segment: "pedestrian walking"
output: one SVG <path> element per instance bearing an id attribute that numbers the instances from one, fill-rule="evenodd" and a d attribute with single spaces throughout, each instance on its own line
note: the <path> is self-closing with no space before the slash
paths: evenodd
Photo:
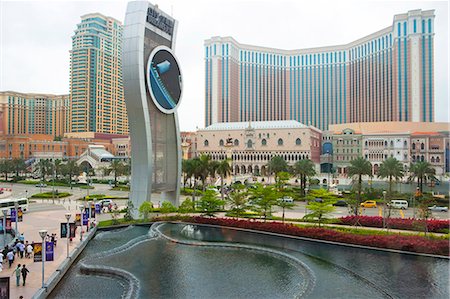
<path id="1" fill-rule="evenodd" d="M 15 269 L 12 275 L 12 277 L 15 273 L 16 277 L 16 286 L 20 286 L 20 281 L 21 271 L 21 267 L 20 269 L 21 264 L 18 264 L 18 265 Z"/>
<path id="2" fill-rule="evenodd" d="M 25 248 L 25 246 L 21 241 L 18 245 L 19 252 L 20 258 L 24 258 Z"/>
<path id="3" fill-rule="evenodd" d="M 11 249 L 7 254 L 7 258 L 9 263 L 9 268 L 11 268 L 12 263 L 13 265 L 14 259 L 14 253 Z"/>
<path id="4" fill-rule="evenodd" d="M 28 276 L 29 271 L 26 267 L 26 265 L 24 264 L 21 270 L 22 277 L 23 281 L 23 286 L 25 286 L 26 280 L 27 274 Z"/>
<path id="5" fill-rule="evenodd" d="M 4 255 L 1 251 L 0 253 L 0 264 L 3 264 L 4 259 Z"/>
<path id="6" fill-rule="evenodd" d="M 32 257 L 33 250 L 33 246 L 30 244 L 28 244 L 26 248 L 27 253 L 27 257 L 30 258 Z"/>

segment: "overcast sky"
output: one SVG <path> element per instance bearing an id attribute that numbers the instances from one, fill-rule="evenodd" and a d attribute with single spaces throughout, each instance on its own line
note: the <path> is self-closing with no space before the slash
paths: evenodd
<path id="1" fill-rule="evenodd" d="M 161 0 L 154 3 L 179 21 L 176 52 L 183 74 L 183 97 L 179 110 L 181 130 L 193 130 L 204 127 L 204 56 L 203 41 L 213 36 L 232 36 L 240 43 L 284 49 L 296 49 L 345 44 L 392 25 L 394 14 L 404 13 L 413 9 L 435 9 L 435 111 L 436 121 L 449 121 L 448 65 L 449 47 L 449 9 L 447 1 L 434 2 L 430 1 L 299 1 L 292 0 L 252 1 L 233 1 Z M 11 90 L 21 92 L 69 94 L 69 51 L 71 47 L 71 38 L 81 15 L 96 12 L 124 21 L 127 1 L 34 1 L 22 2 L 0 0 L 0 91 Z"/>

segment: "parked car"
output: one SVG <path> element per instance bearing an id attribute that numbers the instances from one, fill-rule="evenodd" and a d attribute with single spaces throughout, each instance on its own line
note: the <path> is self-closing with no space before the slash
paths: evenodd
<path id="1" fill-rule="evenodd" d="M 377 205 L 376 201 L 372 200 L 366 200 L 365 202 L 361 203 L 361 207 L 366 208 L 376 208 L 377 206 Z"/>
<path id="2" fill-rule="evenodd" d="M 427 208 L 430 209 L 428 210 L 435 212 L 446 212 L 448 211 L 448 207 L 441 206 L 437 206 L 435 205 Z"/>
<path id="3" fill-rule="evenodd" d="M 405 211 L 408 207 L 408 202 L 405 200 L 391 200 L 387 205 L 393 208 L 398 209 L 405 209 Z"/>
<path id="4" fill-rule="evenodd" d="M 98 205 L 99 203 L 102 207 L 106 207 L 110 205 L 110 203 L 113 207 L 114 203 L 111 199 L 105 199 L 98 202 Z"/>
<path id="5" fill-rule="evenodd" d="M 40 184 L 36 184 L 35 187 L 43 188 L 48 186 L 44 183 L 38 183 Z"/>
<path id="6" fill-rule="evenodd" d="M 337 206 L 346 207 L 348 206 L 348 203 L 344 200 L 338 200 L 337 202 L 333 203 L 333 206 Z"/>
<path id="7" fill-rule="evenodd" d="M 292 203 L 294 202 L 293 198 L 289 196 L 286 196 L 277 200 L 282 201 L 288 203 Z"/>

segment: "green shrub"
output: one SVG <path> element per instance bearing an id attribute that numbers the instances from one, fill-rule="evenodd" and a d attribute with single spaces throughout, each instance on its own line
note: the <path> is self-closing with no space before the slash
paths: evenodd
<path id="1" fill-rule="evenodd" d="M 171 203 L 167 201 L 164 201 L 161 206 L 160 211 L 162 213 L 169 213 L 176 212 L 177 210 L 177 208 Z"/>
<path id="2" fill-rule="evenodd" d="M 52 192 L 44 192 L 42 193 L 38 193 L 31 196 L 31 198 L 42 198 L 46 199 L 51 198 L 62 198 L 67 197 L 72 195 L 71 193 L 65 192 L 61 192 L 53 194 Z"/>
<path id="3" fill-rule="evenodd" d="M 185 199 L 181 204 L 179 207 L 178 212 L 181 213 L 190 213 L 195 212 L 194 207 L 193 209 L 193 204 L 192 200 L 188 199 Z"/>

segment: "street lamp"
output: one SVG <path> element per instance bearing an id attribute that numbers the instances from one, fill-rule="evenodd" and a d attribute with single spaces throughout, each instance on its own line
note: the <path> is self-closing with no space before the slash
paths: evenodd
<path id="1" fill-rule="evenodd" d="M 386 194 L 387 194 L 386 190 L 382 190 L 384 191 L 382 192 L 384 201 L 383 208 L 383 228 L 387 227 L 386 226 L 386 222 L 385 218 L 386 212 Z"/>
<path id="2" fill-rule="evenodd" d="M 327 158 L 328 166 L 327 168 L 328 172 L 328 178 L 327 191 L 331 190 L 330 189 L 330 175 L 331 171 L 330 156 L 330 152 L 331 151 L 327 150 L 327 156 L 328 160 Z"/>
<path id="3" fill-rule="evenodd" d="M 46 287 L 45 286 L 44 275 L 44 269 L 45 265 L 44 265 L 46 257 L 45 248 L 46 248 L 45 239 L 47 235 L 47 230 L 40 230 L 39 233 L 42 239 L 42 288 Z"/>
<path id="4" fill-rule="evenodd" d="M 6 224 L 7 210 L 5 209 L 2 210 L 3 214 L 3 231 L 4 243 L 4 247 L 6 247 Z"/>
<path id="5" fill-rule="evenodd" d="M 71 213 L 67 213 L 66 212 L 65 217 L 67 220 L 67 231 L 66 229 L 67 235 L 66 233 L 67 237 L 67 258 L 69 258 L 69 238 L 70 234 L 69 225 L 69 221 L 71 217 Z"/>
<path id="6" fill-rule="evenodd" d="M 307 195 L 309 190 L 307 186 L 305 189 L 305 197 Z M 307 213 L 307 201 L 304 203 L 306 203 L 305 206 L 305 217 Z"/>
<path id="7" fill-rule="evenodd" d="M 83 231 L 83 214 L 84 206 L 80 205 L 79 207 L 80 211 L 80 242 L 82 241 Z"/>
<path id="8" fill-rule="evenodd" d="M 19 234 L 18 227 L 18 204 L 17 200 L 14 204 L 15 210 L 15 223 L 16 239 L 18 234 Z"/>

